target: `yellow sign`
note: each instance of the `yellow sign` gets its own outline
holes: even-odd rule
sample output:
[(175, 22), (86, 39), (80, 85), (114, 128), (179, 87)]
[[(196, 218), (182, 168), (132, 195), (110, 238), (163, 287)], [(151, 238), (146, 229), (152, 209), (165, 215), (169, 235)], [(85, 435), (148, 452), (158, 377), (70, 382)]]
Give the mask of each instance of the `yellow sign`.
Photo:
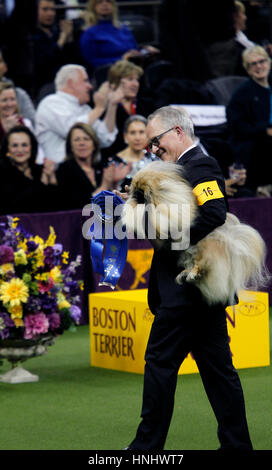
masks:
[[(138, 373), (144, 373), (144, 355), (152, 323), (154, 318), (148, 307), (147, 300), (147, 289), (113, 292), (94, 293), (89, 295), (90, 331), (91, 359), (91, 365), (105, 368)], [(270, 365), (269, 329), (268, 294), (263, 292), (241, 291), (239, 304), (233, 307), (228, 307), (226, 311), (231, 351), (235, 368), (241, 368), (265, 366)], [(181, 366), (179, 373), (195, 373), (199, 371), (193, 357), (189, 354)]]

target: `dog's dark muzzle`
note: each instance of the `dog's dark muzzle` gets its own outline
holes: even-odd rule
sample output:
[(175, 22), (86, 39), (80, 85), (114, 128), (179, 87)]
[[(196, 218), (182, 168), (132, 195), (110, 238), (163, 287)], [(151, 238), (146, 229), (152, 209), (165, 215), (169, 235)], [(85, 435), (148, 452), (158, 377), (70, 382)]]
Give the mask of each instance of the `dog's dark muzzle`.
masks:
[(133, 193), (133, 197), (137, 202), (139, 204), (145, 204), (146, 202), (144, 191), (140, 189), (136, 189), (136, 191), (135, 189)]

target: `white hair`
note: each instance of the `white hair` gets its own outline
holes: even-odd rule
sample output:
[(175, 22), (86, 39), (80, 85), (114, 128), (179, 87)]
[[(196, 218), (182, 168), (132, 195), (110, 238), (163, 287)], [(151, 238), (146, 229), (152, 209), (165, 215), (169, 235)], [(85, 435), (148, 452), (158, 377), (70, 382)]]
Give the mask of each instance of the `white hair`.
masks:
[(55, 85), (56, 91), (58, 91), (62, 89), (66, 84), (68, 79), (71, 79), (76, 80), (78, 76), (78, 72), (81, 71), (86, 72), (86, 70), (83, 66), (75, 64), (69, 64), (61, 67), (57, 73), (55, 79)]
[(156, 118), (159, 118), (162, 124), (168, 127), (180, 126), (183, 130), (189, 137), (193, 139), (195, 138), (194, 131), (194, 125), (192, 119), (190, 115), (184, 108), (171, 105), (165, 106), (158, 109), (150, 115), (148, 117), (148, 121), (152, 120)]

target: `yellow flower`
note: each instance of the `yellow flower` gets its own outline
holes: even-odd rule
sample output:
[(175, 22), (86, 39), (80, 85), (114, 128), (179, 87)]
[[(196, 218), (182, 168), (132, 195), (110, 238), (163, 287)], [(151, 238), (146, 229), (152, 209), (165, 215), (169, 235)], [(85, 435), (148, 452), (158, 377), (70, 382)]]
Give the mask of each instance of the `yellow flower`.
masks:
[(54, 229), (51, 225), (49, 228), (49, 232), (50, 231), (48, 238), (45, 243), (46, 246), (53, 246), (55, 243), (56, 237)]
[(14, 267), (12, 263), (5, 263), (0, 266), (0, 274), (3, 275), (4, 275), (9, 272), (14, 272)]
[(67, 300), (63, 300), (58, 303), (58, 308), (61, 309), (66, 308), (70, 308), (71, 306), (71, 305)]
[(61, 309), (66, 308), (70, 308), (71, 306), (71, 304), (67, 301), (65, 297), (62, 293), (58, 293), (57, 296), (57, 300), (58, 308)]
[(62, 260), (63, 264), (68, 264), (69, 252), (65, 251), (62, 253)]
[(20, 304), (9, 308), (8, 309), (8, 310), (11, 315), (12, 320), (18, 319), (23, 317), (23, 311), (22, 304)]
[(3, 282), (0, 287), (0, 300), (5, 304), (9, 304), (10, 308), (18, 305), (22, 302), (27, 302), (29, 293), (27, 285), (19, 278), (13, 278), (8, 282)]
[(39, 273), (35, 275), (35, 279), (41, 281), (47, 281), (49, 276), (49, 273), (47, 272), (43, 273)]
[(37, 269), (39, 267), (43, 267), (44, 265), (44, 255), (43, 248), (40, 246), (39, 246), (36, 251), (37, 257), (36, 261), (36, 265)]
[(16, 265), (26, 265), (28, 261), (27, 260), (26, 254), (24, 250), (22, 248), (14, 253), (14, 260)]
[(43, 239), (39, 236), (37, 234), (34, 238), (32, 237), (29, 239), (35, 242), (37, 244), (42, 247), (44, 247), (45, 244)]
[(24, 323), (22, 319), (20, 318), (14, 318), (13, 320), (15, 324), (16, 328), (19, 327), (23, 327), (24, 325)]
[(19, 218), (17, 217), (13, 217), (11, 224), (11, 228), (16, 228), (18, 224)]
[(19, 242), (17, 246), (18, 248), (23, 250), (26, 251), (27, 251), (27, 241), (28, 240), (24, 239), (20, 241)]
[(79, 285), (80, 290), (83, 291), (84, 289), (84, 283), (82, 280)]
[(49, 277), (55, 282), (61, 281), (62, 279), (62, 275), (59, 267), (57, 266), (55, 266), (55, 267), (51, 269), (49, 273)]

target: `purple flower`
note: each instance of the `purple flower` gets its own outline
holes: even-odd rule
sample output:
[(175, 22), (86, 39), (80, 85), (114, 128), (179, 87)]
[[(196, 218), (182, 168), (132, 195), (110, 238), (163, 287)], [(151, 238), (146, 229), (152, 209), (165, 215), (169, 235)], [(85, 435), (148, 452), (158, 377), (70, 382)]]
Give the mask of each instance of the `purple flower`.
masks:
[(70, 308), (70, 312), (71, 318), (72, 318), (74, 322), (78, 324), (80, 320), (81, 316), (81, 310), (78, 306), (74, 305), (73, 304)]
[(27, 244), (28, 251), (31, 252), (35, 251), (38, 246), (38, 244), (37, 244), (33, 241), (28, 241)]
[(49, 329), (54, 330), (59, 328), (61, 321), (59, 315), (56, 313), (51, 313), (53, 314), (48, 314), (47, 317), (49, 321)]
[(52, 247), (46, 247), (44, 251), (44, 262), (47, 266), (48, 268), (52, 268), (54, 265), (54, 251)]
[(0, 312), (0, 337), (1, 339), (5, 339), (9, 337), (10, 333), (9, 329), (15, 326), (14, 322), (12, 320), (8, 314), (4, 312)]
[(77, 282), (72, 280), (72, 281), (65, 282), (65, 284), (64, 291), (68, 293), (69, 293), (70, 296), (76, 296), (79, 292), (79, 287)]
[(47, 332), (49, 328), (49, 321), (45, 314), (43, 313), (37, 313), (33, 315), (32, 314), (28, 315), (24, 318), (24, 327), (25, 325), (24, 338), (27, 339), (31, 339), (41, 334), (47, 333)]
[(5, 245), (0, 245), (0, 265), (8, 263), (12, 263), (14, 260), (14, 253), (13, 249), (9, 246)]
[(55, 256), (59, 256), (62, 253), (63, 249), (63, 245), (61, 244), (55, 244), (53, 247), (54, 252)]
[(50, 296), (46, 293), (44, 294), (39, 294), (40, 303), (41, 309), (49, 313), (53, 311), (53, 312), (57, 310), (57, 301), (55, 297)]
[(31, 296), (30, 295), (26, 304), (26, 311), (33, 312), (38, 311), (36, 310), (41, 310), (41, 301), (39, 297), (32, 295)]

